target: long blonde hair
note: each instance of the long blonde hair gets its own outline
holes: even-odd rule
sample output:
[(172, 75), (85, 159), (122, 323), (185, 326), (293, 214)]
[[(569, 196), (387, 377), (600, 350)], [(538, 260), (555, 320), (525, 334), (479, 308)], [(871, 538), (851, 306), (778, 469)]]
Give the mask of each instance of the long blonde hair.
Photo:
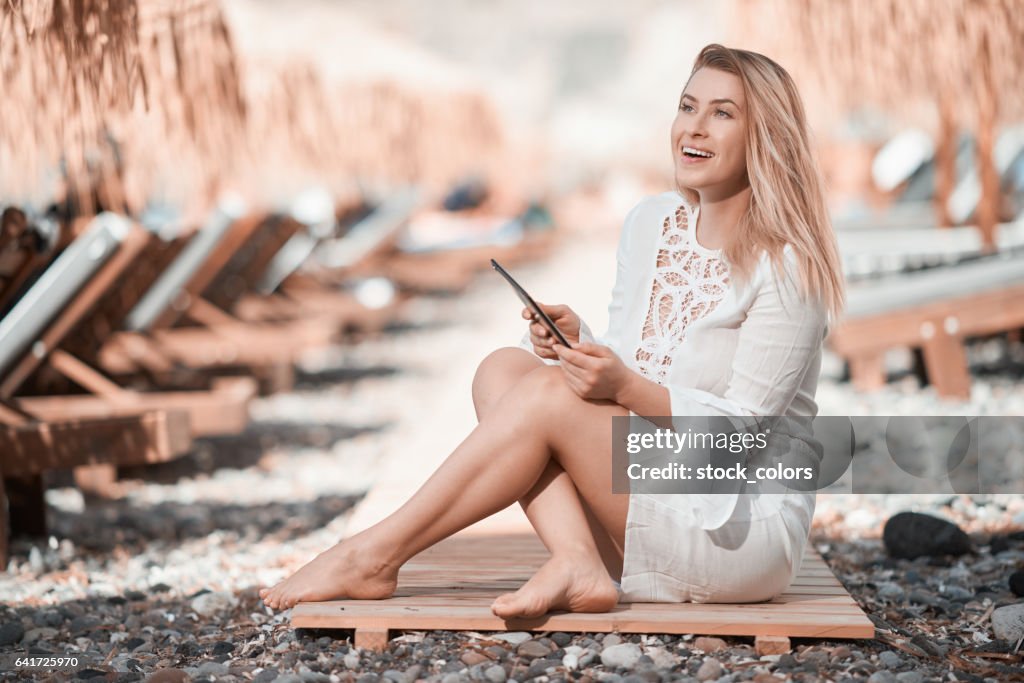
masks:
[[(748, 279), (755, 269), (762, 250), (767, 253), (778, 278), (785, 272), (782, 262), (786, 244), (790, 244), (796, 256), (804, 296), (821, 299), (834, 321), (845, 307), (845, 289), (840, 257), (825, 198), (824, 181), (811, 143), (802, 100), (790, 75), (776, 62), (756, 52), (709, 44), (697, 56), (690, 77), (700, 69), (706, 67), (737, 75), (742, 82), (747, 104), (746, 167), (751, 190), (750, 204), (722, 254), (741, 279)], [(678, 187), (679, 192), (694, 206), (699, 202), (699, 194), (691, 188)]]

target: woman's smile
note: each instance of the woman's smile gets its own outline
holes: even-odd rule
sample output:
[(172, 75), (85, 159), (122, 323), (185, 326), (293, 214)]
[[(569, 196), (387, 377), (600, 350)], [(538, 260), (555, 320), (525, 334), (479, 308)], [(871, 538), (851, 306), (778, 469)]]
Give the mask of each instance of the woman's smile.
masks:
[(716, 155), (709, 151), (701, 148), (688, 146), (682, 146), (680, 154), (680, 158), (683, 164), (697, 164), (712, 160)]

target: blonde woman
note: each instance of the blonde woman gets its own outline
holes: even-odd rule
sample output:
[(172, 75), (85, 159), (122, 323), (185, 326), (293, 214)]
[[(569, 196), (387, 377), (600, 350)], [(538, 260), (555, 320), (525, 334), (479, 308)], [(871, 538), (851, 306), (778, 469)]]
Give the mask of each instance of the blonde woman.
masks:
[(809, 533), (815, 493), (691, 496), (612, 493), (612, 416), (781, 416), (813, 418), (823, 338), (844, 300), (840, 262), (800, 97), (788, 73), (762, 54), (712, 45), (701, 50), (681, 96), (670, 136), (677, 190), (646, 198), (628, 213), (619, 242), (608, 332), (598, 339), (567, 305), (544, 306), (573, 347), (557, 345), (540, 325), (532, 322), (520, 346), (498, 349), (481, 362), (472, 386), (479, 424), (409, 501), (381, 522), (329, 549), (287, 579), (260, 593), (266, 605), (283, 609), (302, 601), (388, 598), (395, 590), (399, 568), (414, 555), (473, 523), (518, 501), (552, 556), (520, 590), (497, 597), (491, 611), (503, 618), (538, 616), (552, 610), (603, 612), (622, 601), (752, 602), (770, 599), (786, 589), (797, 570)]

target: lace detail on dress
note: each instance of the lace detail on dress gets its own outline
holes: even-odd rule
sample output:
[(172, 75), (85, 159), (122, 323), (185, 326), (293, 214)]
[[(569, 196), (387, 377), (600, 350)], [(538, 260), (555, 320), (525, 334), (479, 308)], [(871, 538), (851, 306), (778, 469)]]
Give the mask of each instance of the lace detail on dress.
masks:
[(642, 375), (664, 386), (675, 348), (684, 340), (687, 326), (714, 310), (726, 293), (729, 280), (727, 262), (712, 255), (702, 254), (691, 245), (686, 207), (681, 204), (673, 215), (666, 216), (661, 236), (650, 298), (650, 308), (643, 326), (640, 344), (634, 354)]

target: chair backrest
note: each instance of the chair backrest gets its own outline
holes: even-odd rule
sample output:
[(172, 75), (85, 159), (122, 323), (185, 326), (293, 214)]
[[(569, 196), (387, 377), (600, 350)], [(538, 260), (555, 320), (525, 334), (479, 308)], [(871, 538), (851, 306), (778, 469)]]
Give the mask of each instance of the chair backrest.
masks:
[(199, 292), (202, 298), (225, 311), (232, 311), (245, 294), (255, 289), (281, 251), (295, 236), (304, 232), (304, 227), (286, 215), (272, 214), (261, 220), (255, 228), (247, 233), (227, 260), (221, 265), (216, 274)]
[(335, 210), (330, 194), (321, 188), (312, 188), (297, 197), (290, 210), (290, 217), (302, 225), (304, 229), (297, 231), (278, 251), (257, 283), (255, 288), (261, 294), (268, 295), (273, 293), (287, 277), (296, 271), (314, 251), (320, 242), (332, 236), (336, 225)]
[(387, 197), (374, 211), (351, 228), (343, 237), (326, 241), (320, 245), (316, 251), (316, 258), (320, 265), (333, 269), (351, 268), (372, 254), (390, 239), (395, 237), (398, 232), (407, 222), (418, 203), (419, 193), (415, 187), (408, 187)]
[(191, 240), (128, 314), (124, 324), (125, 329), (132, 331), (144, 331), (150, 329), (181, 294), (192, 279), (225, 237), (232, 226), (245, 212), (245, 205), (240, 200), (228, 199), (220, 202), (211, 213), (203, 227)]
[(132, 229), (131, 223), (125, 218), (106, 211), (93, 219), (84, 234), (70, 243), (0, 321), (0, 380), (28, 351), (41, 358), (48, 352), (49, 348), (33, 348), (49, 325), (81, 291), (85, 285), (113, 255)]

